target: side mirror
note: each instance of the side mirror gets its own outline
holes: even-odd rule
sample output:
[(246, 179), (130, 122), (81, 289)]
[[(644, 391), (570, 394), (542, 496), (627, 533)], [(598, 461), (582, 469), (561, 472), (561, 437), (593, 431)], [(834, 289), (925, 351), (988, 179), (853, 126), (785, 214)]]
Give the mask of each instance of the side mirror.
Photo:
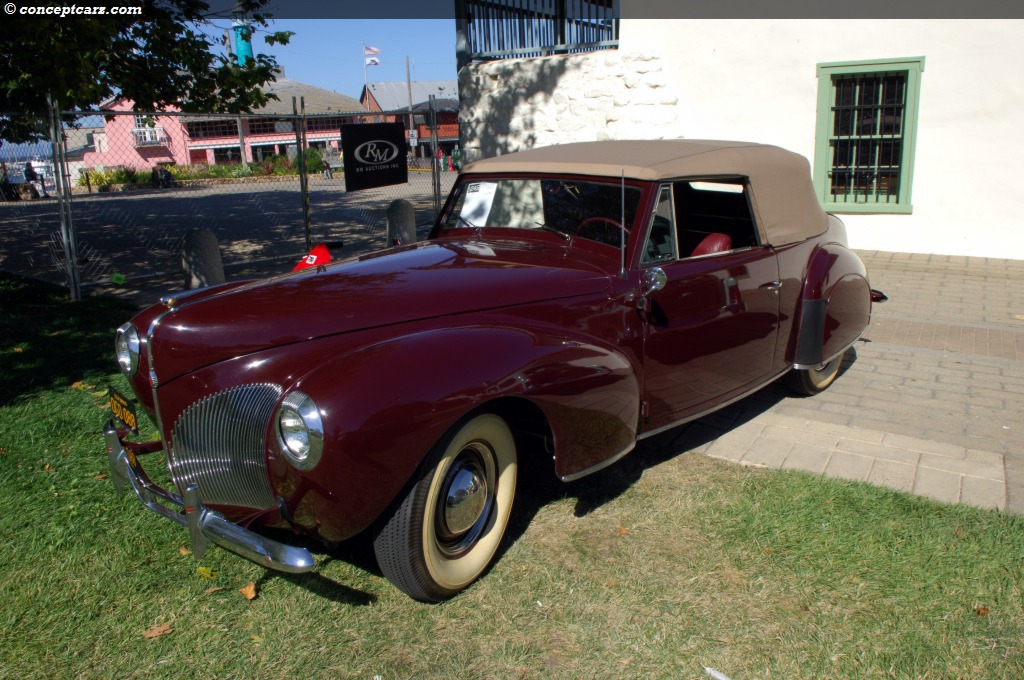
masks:
[(645, 271), (642, 279), (641, 290), (641, 295), (646, 296), (663, 289), (667, 283), (667, 276), (661, 267), (654, 267)]
[(649, 305), (648, 296), (664, 288), (667, 282), (667, 276), (663, 270), (659, 267), (652, 267), (644, 272), (641, 282), (640, 294), (637, 300), (637, 308), (642, 312), (648, 311)]

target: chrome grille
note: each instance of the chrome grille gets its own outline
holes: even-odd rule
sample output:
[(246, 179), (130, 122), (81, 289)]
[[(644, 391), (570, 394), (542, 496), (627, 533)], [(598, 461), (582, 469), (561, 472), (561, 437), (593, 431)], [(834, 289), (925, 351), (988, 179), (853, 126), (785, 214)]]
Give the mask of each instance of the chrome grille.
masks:
[(281, 387), (273, 384), (252, 384), (229, 389), (195, 402), (182, 413), (172, 431), (171, 475), (181, 490), (196, 484), (202, 504), (219, 504), (258, 509), (267, 509), (275, 506), (275, 501), (267, 476), (264, 457), (265, 433), (275, 405), (281, 395)]

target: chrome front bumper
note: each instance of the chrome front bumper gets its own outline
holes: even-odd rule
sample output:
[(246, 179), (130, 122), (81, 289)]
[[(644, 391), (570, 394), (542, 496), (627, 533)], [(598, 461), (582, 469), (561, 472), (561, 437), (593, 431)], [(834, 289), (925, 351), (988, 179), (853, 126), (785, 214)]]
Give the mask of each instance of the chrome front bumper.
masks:
[[(138, 461), (136, 454), (158, 450), (141, 445), (124, 442), (112, 420), (107, 422), (104, 431), (112, 480), (116, 489), (121, 492), (128, 485), (144, 505), (151, 510), (188, 528), (193, 554), (197, 560), (202, 559), (208, 544), (212, 542), (264, 567), (290, 573), (308, 572), (316, 566), (309, 550), (279, 543), (232, 523), (222, 515), (203, 506), (200, 501), (197, 487), (193, 486), (185, 489), (183, 498), (152, 483)], [(181, 509), (175, 510), (163, 505), (161, 501)]]

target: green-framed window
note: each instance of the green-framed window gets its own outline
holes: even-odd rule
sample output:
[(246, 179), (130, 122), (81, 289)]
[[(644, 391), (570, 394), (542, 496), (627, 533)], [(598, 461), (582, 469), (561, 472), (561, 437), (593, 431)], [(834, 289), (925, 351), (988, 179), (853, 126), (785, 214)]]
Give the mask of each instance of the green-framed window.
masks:
[(919, 108), (920, 83), (925, 57), (910, 58), (824, 63), (817, 66), (818, 90), (814, 169), (814, 185), (820, 202), (826, 211), (841, 213), (912, 213), (911, 194)]

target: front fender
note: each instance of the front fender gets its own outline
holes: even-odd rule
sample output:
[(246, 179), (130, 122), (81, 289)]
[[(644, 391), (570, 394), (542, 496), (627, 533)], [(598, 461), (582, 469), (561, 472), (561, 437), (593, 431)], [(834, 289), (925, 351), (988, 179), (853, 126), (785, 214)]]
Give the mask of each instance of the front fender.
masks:
[(871, 296), (866, 269), (858, 256), (842, 244), (832, 242), (814, 248), (808, 263), (799, 312), (798, 328), (792, 353), (794, 365), (798, 367), (815, 367), (842, 352), (859, 338), (870, 322)]
[(512, 396), (530, 400), (543, 411), (554, 438), (557, 474), (564, 476), (592, 466), (629, 448), (634, 443), (639, 414), (639, 384), (634, 368), (625, 356), (580, 337), (542, 328), (483, 325), (423, 331), (374, 344), (332, 359), (300, 379), (294, 386), (312, 397), (322, 411), (326, 431), (324, 455), (318, 467), (300, 474), (277, 456), (270, 468), (275, 488), (291, 492), (286, 496), (296, 522), (331, 540), (342, 540), (366, 528), (401, 491), (431, 447), (464, 415), (492, 401)]

